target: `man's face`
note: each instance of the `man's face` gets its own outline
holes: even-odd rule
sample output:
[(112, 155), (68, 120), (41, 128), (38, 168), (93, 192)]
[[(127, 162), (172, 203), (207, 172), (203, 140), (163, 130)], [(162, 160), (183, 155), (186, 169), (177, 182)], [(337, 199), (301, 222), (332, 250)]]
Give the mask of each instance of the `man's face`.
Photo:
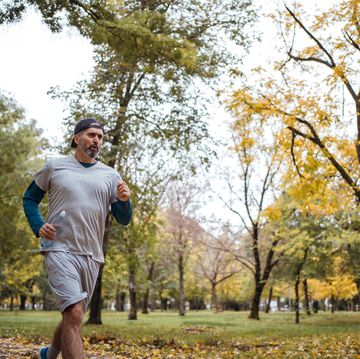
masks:
[(79, 141), (77, 142), (77, 146), (79, 150), (83, 152), (86, 156), (91, 158), (93, 159), (97, 157), (99, 153), (101, 146), (103, 142), (103, 133), (102, 129), (94, 128), (89, 128), (82, 131), (79, 135)]

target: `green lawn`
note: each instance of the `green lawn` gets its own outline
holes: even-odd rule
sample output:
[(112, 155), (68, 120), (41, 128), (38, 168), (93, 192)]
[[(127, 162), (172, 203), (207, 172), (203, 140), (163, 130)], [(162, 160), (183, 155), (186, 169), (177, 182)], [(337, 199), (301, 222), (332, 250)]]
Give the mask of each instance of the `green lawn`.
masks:
[[(299, 357), (360, 358), (360, 313), (347, 312), (329, 313), (320, 313), (311, 316), (301, 315), (301, 325), (294, 325), (294, 313), (280, 313), (262, 314), (260, 321), (249, 320), (246, 312), (227, 312), (216, 314), (209, 312), (188, 312), (184, 318), (173, 312), (157, 312), (146, 315), (139, 315), (138, 321), (128, 321), (126, 313), (122, 313), (103, 311), (103, 326), (84, 325), (83, 332), (85, 345), (92, 348), (105, 349), (116, 357), (122, 357), (121, 353), (134, 349), (144, 351), (143, 357), (171, 357), (172, 350), (179, 354), (185, 351), (184, 357), (242, 357)], [(53, 330), (61, 315), (55, 312), (10, 312), (0, 311), (0, 336), (4, 338), (16, 337), (35, 342), (49, 341)]]

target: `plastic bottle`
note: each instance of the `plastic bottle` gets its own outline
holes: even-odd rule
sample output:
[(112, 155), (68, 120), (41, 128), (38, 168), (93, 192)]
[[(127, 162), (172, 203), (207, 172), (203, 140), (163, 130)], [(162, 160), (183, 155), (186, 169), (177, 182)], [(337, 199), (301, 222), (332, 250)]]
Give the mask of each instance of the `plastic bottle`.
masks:
[[(56, 227), (56, 234), (58, 235), (61, 229), (61, 227), (64, 222), (65, 216), (66, 216), (66, 212), (64, 210), (62, 211), (61, 211), (55, 219), (52, 224)], [(41, 238), (40, 242), (41, 244), (41, 248), (45, 248), (44, 249), (51, 247), (53, 244), (53, 240), (49, 240), (45, 238)]]

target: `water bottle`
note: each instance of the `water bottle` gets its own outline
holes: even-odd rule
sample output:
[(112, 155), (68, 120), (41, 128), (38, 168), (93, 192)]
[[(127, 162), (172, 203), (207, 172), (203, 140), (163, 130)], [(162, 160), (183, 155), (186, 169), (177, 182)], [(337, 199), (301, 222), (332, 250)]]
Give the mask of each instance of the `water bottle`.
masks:
[[(58, 235), (61, 229), (61, 225), (65, 222), (64, 221), (66, 214), (66, 213), (63, 209), (63, 211), (61, 211), (55, 219), (52, 224), (55, 226), (56, 230), (56, 235)], [(41, 248), (45, 249), (51, 247), (53, 244), (53, 240), (49, 240), (45, 238), (41, 238), (40, 242), (41, 244)]]

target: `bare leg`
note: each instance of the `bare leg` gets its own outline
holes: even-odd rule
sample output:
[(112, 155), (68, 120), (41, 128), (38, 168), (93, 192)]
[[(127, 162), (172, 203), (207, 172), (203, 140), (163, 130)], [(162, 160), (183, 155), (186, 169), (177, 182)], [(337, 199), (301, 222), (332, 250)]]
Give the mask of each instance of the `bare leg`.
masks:
[(84, 316), (83, 305), (82, 301), (68, 307), (63, 313), (62, 326), (60, 331), (61, 333), (61, 347), (62, 355), (64, 359), (83, 359), (84, 355), (83, 351), (83, 347), (81, 337), (81, 329), (82, 321)]
[(58, 324), (54, 332), (53, 340), (52, 342), (52, 346), (56, 348), (56, 349), (60, 351), (61, 349), (61, 336), (63, 324), (63, 320), (61, 320)]

